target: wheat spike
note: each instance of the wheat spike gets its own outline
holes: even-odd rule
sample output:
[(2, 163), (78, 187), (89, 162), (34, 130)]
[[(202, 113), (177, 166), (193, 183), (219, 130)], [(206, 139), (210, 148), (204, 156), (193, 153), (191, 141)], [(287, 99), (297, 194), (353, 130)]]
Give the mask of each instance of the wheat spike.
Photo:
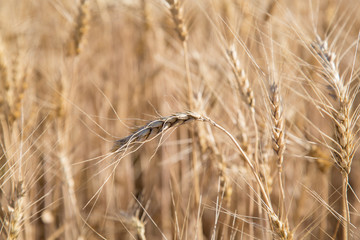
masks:
[(21, 231), (23, 222), (24, 210), (24, 198), (25, 192), (24, 185), (22, 181), (19, 181), (16, 186), (14, 191), (15, 193), (15, 199), (10, 203), (9, 208), (9, 219), (5, 222), (8, 227), (8, 238), (9, 240), (13, 240), (18, 239), (18, 237)]
[(344, 78), (340, 76), (338, 67), (335, 61), (336, 57), (336, 54), (328, 49), (327, 41), (322, 41), (319, 37), (310, 45), (318, 58), (324, 70), (323, 74), (325, 80), (329, 85), (331, 89), (334, 93), (331, 93), (337, 102), (332, 105), (329, 113), (332, 117), (335, 127), (335, 139), (336, 147), (333, 153), (335, 161), (342, 174), (343, 180), (342, 193), (344, 222), (343, 223), (344, 228), (343, 233), (343, 239), (348, 239), (350, 232), (350, 216), (349, 205), (347, 195), (347, 191), (351, 166), (355, 151), (355, 148), (353, 143), (354, 137), (353, 129), (355, 124), (351, 111), (352, 103), (356, 95), (351, 92), (349, 88), (349, 84), (346, 84)]
[(111, 151), (118, 151), (122, 150), (127, 146), (131, 144), (136, 143), (143, 142), (166, 131), (171, 128), (196, 120), (204, 121), (205, 119), (200, 115), (196, 113), (192, 112), (188, 112), (184, 113), (180, 113), (172, 115), (167, 117), (163, 117), (157, 120), (152, 121), (140, 128), (136, 131), (130, 135), (126, 137), (116, 141)]
[(166, 0), (169, 5), (169, 7), (173, 20), (175, 24), (175, 29), (181, 41), (184, 42), (186, 41), (188, 37), (188, 33), (186, 27), (185, 23), (184, 25), (184, 20), (182, 11), (183, 11), (179, 1), (177, 0)]
[(316, 54), (319, 56), (320, 62), (324, 69), (324, 78), (334, 92), (333, 96), (337, 99), (338, 106), (334, 106), (332, 113), (333, 119), (335, 126), (335, 137), (339, 151), (334, 152), (336, 163), (341, 170), (343, 172), (348, 175), (351, 169), (351, 165), (355, 149), (353, 143), (353, 132), (352, 134), (353, 125), (351, 113), (351, 103), (352, 103), (350, 90), (347, 84), (345, 84), (344, 79), (340, 76), (338, 68), (335, 62), (336, 54), (329, 50), (327, 42), (318, 38), (311, 45)]
[(285, 136), (284, 125), (283, 112), (281, 104), (281, 98), (279, 92), (278, 86), (274, 83), (273, 83), (270, 88), (270, 92), (271, 94), (270, 98), (273, 126), (272, 132), (273, 148), (276, 154), (278, 159), (278, 163), (279, 171), (282, 171), (282, 165), (284, 156), (285, 146)]
[(251, 87), (248, 79), (246, 76), (245, 72), (241, 67), (237, 52), (234, 45), (231, 45), (229, 49), (226, 52), (229, 59), (234, 74), (237, 81), (237, 84), (235, 85), (237, 89), (241, 94), (245, 101), (250, 107), (252, 111), (256, 111), (254, 110), (255, 104), (255, 100), (253, 91)]
[(68, 53), (66, 53), (70, 56), (75, 56), (79, 55), (82, 49), (82, 44), (84, 41), (84, 37), (87, 32), (88, 32), (89, 26), (90, 13), (89, 10), (89, 1), (87, 0), (81, 0), (79, 7), (79, 11), (77, 17), (74, 29), (70, 40), (68, 44)]

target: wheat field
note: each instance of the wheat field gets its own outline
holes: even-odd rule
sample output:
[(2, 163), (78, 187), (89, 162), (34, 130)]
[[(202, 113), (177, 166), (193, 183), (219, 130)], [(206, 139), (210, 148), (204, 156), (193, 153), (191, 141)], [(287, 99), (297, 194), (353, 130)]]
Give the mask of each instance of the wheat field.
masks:
[(0, 223), (0, 239), (77, 239), (136, 239), (213, 240), (264, 239), (360, 239), (360, 154), (359, 150), (360, 82), (360, 2), (356, 0), (325, 0), (303, 1), (281, 0), (78, 0), (32, 1), (15, 0), (0, 2)]

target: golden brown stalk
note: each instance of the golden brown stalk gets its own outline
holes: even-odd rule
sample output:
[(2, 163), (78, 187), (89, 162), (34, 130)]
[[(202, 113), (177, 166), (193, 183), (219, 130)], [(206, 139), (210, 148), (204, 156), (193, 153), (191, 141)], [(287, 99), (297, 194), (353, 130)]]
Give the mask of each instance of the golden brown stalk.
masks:
[(347, 195), (348, 182), (349, 174), (351, 170), (351, 166), (355, 151), (355, 148), (353, 143), (354, 137), (353, 128), (354, 130), (354, 118), (351, 113), (352, 104), (356, 94), (353, 94), (350, 90), (349, 84), (346, 84), (344, 79), (340, 75), (337, 65), (335, 62), (336, 57), (335, 53), (329, 50), (327, 42), (322, 40), (318, 37), (311, 45), (312, 48), (317, 55), (324, 70), (324, 79), (330, 87), (332, 91), (331, 95), (335, 98), (336, 102), (331, 108), (331, 112), (328, 113), (332, 117), (335, 127), (335, 139), (336, 147), (333, 153), (335, 162), (341, 171), (343, 178), (342, 192), (343, 206), (343, 215), (344, 219), (343, 224), (344, 228), (343, 233), (343, 239), (348, 239), (350, 230), (350, 218), (349, 205)]
[(67, 53), (70, 56), (75, 56), (79, 55), (82, 49), (82, 44), (84, 41), (84, 37), (87, 32), (88, 32), (89, 26), (90, 15), (89, 6), (89, 0), (81, 0), (79, 7), (78, 14), (76, 19), (75, 26), (71, 35), (71, 39), (69, 39)]
[[(217, 165), (218, 170), (220, 185), (219, 193), (219, 197), (221, 200), (220, 202), (224, 201), (223, 206), (220, 205), (219, 208), (229, 209), (231, 203), (231, 199), (233, 191), (229, 177), (227, 175), (226, 171), (227, 165), (225, 161), (224, 162), (224, 158), (221, 154), (215, 157), (219, 158), (218, 159), (218, 167)], [(223, 238), (227, 239), (228, 238), (228, 234), (225, 227), (230, 223), (230, 215), (228, 214), (227, 213), (222, 221), (224, 223), (220, 225), (218, 228), (218, 239)]]
[(231, 182), (227, 175), (225, 171), (227, 167), (224, 157), (220, 152), (210, 128), (209, 127), (208, 136), (208, 143), (212, 153), (215, 156), (216, 160), (217, 168), (219, 173), (220, 183), (220, 192), (225, 194), (224, 195), (225, 204), (227, 207), (230, 202), (232, 194), (232, 189)]
[[(331, 169), (334, 164), (330, 157), (328, 152), (326, 152), (318, 146), (316, 145), (312, 145), (309, 147), (309, 151), (308, 156), (315, 161), (317, 168), (321, 174), (320, 173), (321, 180), (322, 178), (321, 185), (322, 193), (320, 193), (322, 198), (323, 198), (324, 203), (328, 204), (329, 202), (329, 185), (328, 183), (330, 179), (329, 178)], [(327, 218), (323, 218), (322, 220), (321, 218), (320, 228), (323, 229), (327, 229), (328, 227), (328, 223)], [(328, 209), (326, 208), (321, 208), (319, 214), (325, 217), (328, 213)], [(326, 239), (326, 232), (321, 231), (320, 234), (320, 239)]]
[(74, 220), (73, 228), (68, 228), (72, 231), (76, 230), (75, 234), (72, 233), (67, 236), (70, 237), (80, 237), (82, 233), (81, 232), (81, 222), (77, 199), (75, 192), (75, 182), (73, 177), (73, 173), (71, 161), (68, 151), (68, 145), (70, 141), (68, 133), (68, 126), (70, 118), (68, 114), (66, 103), (64, 100), (64, 95), (69, 91), (64, 84), (63, 79), (60, 79), (59, 87), (57, 95), (55, 96), (56, 102), (55, 114), (56, 120), (56, 127), (58, 142), (58, 149), (57, 156), (60, 163), (62, 174), (64, 181), (63, 190), (65, 210), (65, 216), (70, 220)]
[(280, 214), (281, 218), (285, 216), (284, 209), (285, 193), (282, 179), (283, 163), (285, 147), (285, 130), (283, 114), (283, 110), (281, 104), (281, 98), (277, 84), (273, 83), (270, 87), (270, 101), (272, 121), (273, 125), (272, 126), (272, 134), (273, 150), (275, 151), (277, 159), (278, 174), (278, 178), (279, 188), (281, 196), (280, 201)]

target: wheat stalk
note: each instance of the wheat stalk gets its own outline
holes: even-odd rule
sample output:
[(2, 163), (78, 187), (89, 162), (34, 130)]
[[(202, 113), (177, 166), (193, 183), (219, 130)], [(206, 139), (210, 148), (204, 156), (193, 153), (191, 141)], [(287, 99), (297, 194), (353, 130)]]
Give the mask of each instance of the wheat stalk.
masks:
[(56, 130), (58, 141), (58, 150), (57, 155), (60, 165), (64, 182), (63, 190), (65, 210), (65, 214), (68, 219), (74, 220), (75, 223), (71, 230), (76, 232), (69, 236), (81, 237), (81, 221), (80, 212), (78, 208), (78, 201), (76, 196), (75, 187), (75, 182), (74, 180), (71, 159), (68, 148), (69, 138), (67, 133), (70, 125), (69, 120), (71, 119), (66, 117), (69, 111), (67, 103), (64, 98), (68, 94), (69, 90), (66, 84), (65, 78), (61, 78), (59, 83), (57, 95), (55, 96), (56, 100), (56, 105), (54, 114), (56, 119)]

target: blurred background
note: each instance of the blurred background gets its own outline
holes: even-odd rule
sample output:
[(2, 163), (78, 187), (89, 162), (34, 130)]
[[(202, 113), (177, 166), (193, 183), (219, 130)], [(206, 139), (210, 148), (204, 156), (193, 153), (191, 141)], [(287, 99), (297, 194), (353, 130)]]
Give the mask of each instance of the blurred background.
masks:
[[(326, 80), (330, 73), (311, 46), (319, 37), (324, 41), (321, 50), (330, 54), (329, 58), (348, 90), (346, 94), (350, 108), (342, 126), (346, 126), (347, 145), (350, 169), (347, 199), (350, 215), (348, 239), (360, 239), (359, 166), (358, 138), (359, 42), (360, 18), (358, 12), (360, 4), (357, 0), (294, 1), (286, 0), (247, 1), (231, 0), (193, 1), (127, 0), (0, 1), (0, 147), (0, 201), (0, 239), (292, 239), (344, 239), (343, 176), (336, 153), (339, 139), (339, 126), (333, 123), (343, 108)], [(263, 204), (259, 186), (243, 156), (223, 133), (202, 122), (182, 125), (144, 144), (120, 153), (111, 151), (114, 141), (122, 138), (154, 119), (189, 110), (208, 116), (231, 133), (256, 167), (256, 173), (265, 187), (275, 213), (283, 225), (276, 228)], [(282, 181), (283, 195), (279, 183), (279, 170)]]

